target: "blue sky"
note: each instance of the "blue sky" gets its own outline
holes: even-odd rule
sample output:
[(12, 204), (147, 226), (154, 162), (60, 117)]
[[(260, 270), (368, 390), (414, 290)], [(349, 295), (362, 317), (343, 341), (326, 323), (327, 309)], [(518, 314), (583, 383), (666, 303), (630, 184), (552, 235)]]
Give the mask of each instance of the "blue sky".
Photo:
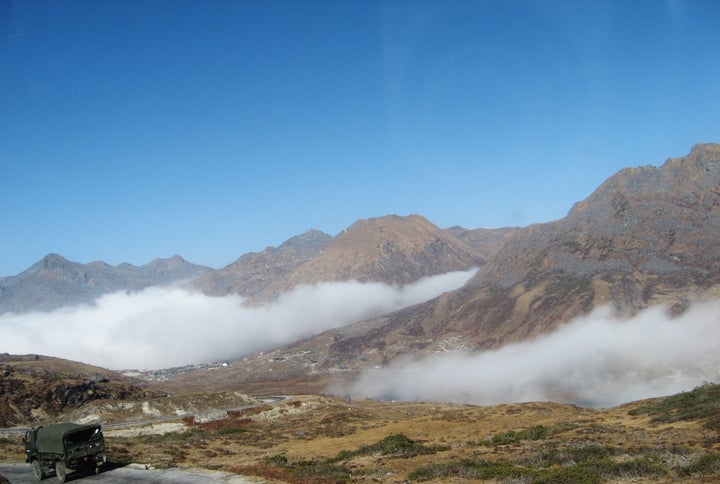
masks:
[(711, 1), (358, 1), (0, 0), (0, 276), (15, 275), (52, 251), (76, 261), (145, 264), (153, 258), (179, 254), (193, 262), (220, 268), (247, 252), (262, 250), (314, 227), (334, 235), (360, 218), (419, 213), (441, 227), (461, 225), (467, 228), (521, 226), (563, 218), (574, 202), (586, 198), (602, 181), (623, 167), (662, 163), (668, 157), (684, 156), (696, 142), (720, 142), (720, 2)]

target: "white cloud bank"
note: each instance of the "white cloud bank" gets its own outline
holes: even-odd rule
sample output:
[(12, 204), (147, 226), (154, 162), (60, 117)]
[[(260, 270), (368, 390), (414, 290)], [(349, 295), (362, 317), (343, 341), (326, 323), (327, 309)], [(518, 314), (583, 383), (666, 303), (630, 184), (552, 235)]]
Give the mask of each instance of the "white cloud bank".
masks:
[(404, 359), (382, 369), (367, 372), (349, 388), (332, 389), (335, 393), (379, 399), (458, 402), (486, 405), (511, 402), (536, 401), (551, 401), (572, 402), (585, 406), (604, 407), (640, 399), (671, 394), (690, 389), (706, 381), (718, 382), (720, 374), (720, 302), (694, 304), (682, 315), (672, 320), (661, 306), (650, 308), (627, 320), (615, 319), (607, 307), (597, 309), (590, 314), (565, 325), (553, 333), (530, 341), (508, 345), (496, 350), (473, 354), (462, 353), (438, 354), (418, 360)]
[(15, 314), (9, 313), (0, 316), (0, 351), (15, 354), (35, 353), (65, 358), (114, 369), (144, 368), (157, 369), (238, 357), (288, 343), (328, 329), (342, 326), (430, 299), (444, 292), (461, 287), (476, 271), (472, 270), (429, 277), (404, 287), (395, 287), (379, 283), (327, 283), (310, 286), (301, 286), (281, 296), (275, 303), (259, 308), (244, 307), (239, 296), (211, 297), (175, 288), (150, 288), (138, 293), (119, 292), (102, 296), (95, 304), (70, 307), (46, 313)]

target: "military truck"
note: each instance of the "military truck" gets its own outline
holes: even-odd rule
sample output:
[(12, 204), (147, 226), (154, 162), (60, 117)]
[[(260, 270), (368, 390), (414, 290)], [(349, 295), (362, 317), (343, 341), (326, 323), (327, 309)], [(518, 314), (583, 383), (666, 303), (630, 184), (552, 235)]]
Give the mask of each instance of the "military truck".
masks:
[(100, 425), (83, 425), (72, 423), (59, 423), (45, 427), (34, 427), (26, 432), (23, 440), (25, 445), (26, 457), (26, 462), (31, 464), (34, 473), (37, 479), (41, 480), (45, 477), (45, 473), (54, 469), (59, 482), (65, 482), (67, 475), (73, 471), (92, 469), (97, 473), (101, 465), (106, 462), (104, 436)]

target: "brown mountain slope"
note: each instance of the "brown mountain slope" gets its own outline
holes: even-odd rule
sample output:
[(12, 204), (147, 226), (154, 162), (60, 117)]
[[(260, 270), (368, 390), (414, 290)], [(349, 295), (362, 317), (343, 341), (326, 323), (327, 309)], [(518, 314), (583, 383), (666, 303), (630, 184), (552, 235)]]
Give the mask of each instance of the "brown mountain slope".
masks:
[(497, 253), (508, 238), (521, 229), (518, 227), (509, 227), (493, 229), (479, 228), (481, 229), (468, 229), (458, 226), (454, 226), (445, 230), (466, 244), (481, 256), (484, 260), (489, 260)]
[(289, 386), (296, 377), (309, 386), (313, 380), (320, 386), (331, 376), (336, 379), (343, 374), (384, 364), (401, 355), (452, 350), (462, 348), (473, 350), (492, 348), (547, 332), (599, 305), (612, 304), (622, 313), (630, 314), (651, 305), (666, 304), (676, 312), (683, 311), (690, 297), (709, 298), (720, 296), (720, 161), (720, 144), (697, 145), (688, 156), (669, 160), (659, 168), (649, 166), (623, 170), (609, 179), (588, 198), (574, 206), (566, 218), (555, 222), (534, 225), (517, 231), (466, 286), (425, 303), (368, 321), (333, 330), (272, 352), (244, 359), (238, 369), (227, 370), (226, 381), (266, 382), (269, 375)]
[(275, 293), (288, 290), (297, 285), (331, 281), (345, 281), (349, 280), (383, 282), (391, 284), (405, 284), (413, 282), (423, 277), (478, 267), (487, 262), (477, 252), (448, 232), (444, 231), (419, 215), (403, 217), (392, 215), (383, 217), (360, 220), (335, 237), (334, 241), (319, 254), (298, 267), (287, 280), (281, 281), (272, 288)]
[(213, 296), (240, 294), (256, 302), (266, 301), (300, 284), (355, 280), (363, 282), (371, 281), (392, 284), (408, 284), (423, 277), (482, 266), (514, 229), (508, 229), (471, 231), (457, 227), (444, 231), (419, 215), (404, 217), (392, 216), (359, 220), (334, 238), (315, 229), (289, 240), (277, 248), (269, 247), (261, 253), (248, 253), (224, 268), (205, 274), (192, 282), (193, 287)]
[[(454, 336), (469, 348), (486, 349), (546, 332), (599, 305), (611, 303), (622, 313), (630, 314), (654, 304), (666, 304), (681, 312), (690, 297), (713, 297), (719, 294), (720, 278), (720, 144), (697, 145), (687, 157), (667, 160), (659, 169), (651, 166), (623, 170), (609, 179), (587, 199), (575, 205), (566, 218), (556, 222), (531, 226), (515, 233), (497, 254), (464, 288), (420, 306), (391, 315), (374, 341), (375, 346), (381, 341), (396, 354), (411, 352), (417, 345), (436, 351), (440, 341)], [(338, 355), (354, 344), (340, 340), (329, 352)]]

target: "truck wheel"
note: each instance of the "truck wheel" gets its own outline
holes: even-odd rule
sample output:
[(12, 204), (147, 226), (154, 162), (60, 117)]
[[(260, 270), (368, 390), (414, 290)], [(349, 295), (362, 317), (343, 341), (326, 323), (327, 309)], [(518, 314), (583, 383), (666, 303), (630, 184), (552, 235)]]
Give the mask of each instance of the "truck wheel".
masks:
[(42, 469), (38, 460), (33, 460), (31, 464), (32, 466), (33, 473), (39, 482), (44, 477)]
[(66, 480), (67, 471), (66, 467), (64, 463), (60, 461), (57, 461), (55, 466), (56, 476), (59, 481), (59, 482), (64, 483)]

